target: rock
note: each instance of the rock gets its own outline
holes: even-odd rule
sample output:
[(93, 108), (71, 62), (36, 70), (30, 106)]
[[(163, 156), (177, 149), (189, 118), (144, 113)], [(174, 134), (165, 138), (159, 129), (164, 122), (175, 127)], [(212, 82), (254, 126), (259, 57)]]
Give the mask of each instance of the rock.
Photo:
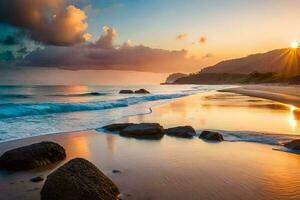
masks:
[(45, 179), (41, 176), (36, 176), (38, 177), (31, 178), (30, 181), (33, 182), (39, 182), (44, 180)]
[(294, 150), (300, 150), (300, 139), (296, 139), (298, 140), (293, 140), (285, 144), (284, 143), (284, 147)]
[(150, 92), (145, 89), (140, 89), (138, 90), (137, 90), (133, 93), (140, 94), (150, 94)]
[(10, 150), (4, 153), (0, 158), (0, 167), (5, 169), (14, 171), (21, 170), (25, 170), (39, 167), (43, 166), (62, 160), (66, 158), (66, 153), (64, 148), (58, 144), (53, 142), (41, 142), (22, 147)]
[(118, 93), (123, 94), (133, 94), (135, 92), (132, 90), (120, 90), (120, 92)]
[(202, 132), (199, 137), (200, 138), (207, 139), (205, 140), (218, 141), (222, 141), (224, 140), (223, 137), (220, 133), (211, 131), (202, 131)]
[(193, 137), (196, 133), (194, 129), (190, 126), (178, 126), (180, 127), (168, 128), (170, 129), (165, 129), (164, 133), (170, 136), (185, 138), (193, 138)]
[(142, 123), (140, 124), (136, 124), (129, 126), (121, 131), (120, 130), (120, 135), (126, 137), (131, 137), (141, 139), (161, 139), (163, 136), (164, 135), (163, 128), (160, 124), (156, 123)]
[(120, 131), (129, 126), (133, 125), (133, 123), (114, 123), (116, 124), (112, 124), (104, 126), (102, 128), (109, 131)]
[(121, 171), (119, 170), (114, 169), (113, 171), (112, 169), (112, 173), (121, 173)]
[(47, 178), (43, 187), (41, 191), (41, 200), (114, 200), (119, 199), (118, 196), (120, 194), (119, 190), (115, 184), (106, 176), (94, 165), (90, 162), (84, 159), (80, 158), (75, 158), (62, 166), (50, 174)]

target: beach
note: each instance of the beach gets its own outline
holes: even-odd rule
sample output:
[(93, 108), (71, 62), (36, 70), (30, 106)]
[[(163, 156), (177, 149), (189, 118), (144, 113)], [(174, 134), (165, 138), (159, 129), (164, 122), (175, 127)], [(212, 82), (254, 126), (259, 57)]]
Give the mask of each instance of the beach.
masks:
[[(190, 125), (194, 127), (199, 135), (202, 130), (217, 130), (224, 136), (225, 141), (216, 143), (204, 141), (195, 136), (192, 140), (165, 136), (160, 140), (141, 140), (121, 137), (117, 134), (106, 132), (100, 128), (92, 130), (51, 134), (4, 142), (0, 144), (0, 154), (10, 149), (41, 141), (54, 141), (66, 148), (67, 158), (61, 162), (37, 169), (12, 173), (1, 172), (0, 179), (1, 196), (8, 200), (25, 199), (39, 199), (39, 192), (44, 182), (33, 183), (28, 180), (38, 175), (46, 176), (58, 167), (75, 157), (82, 157), (92, 162), (111, 179), (116, 183), (120, 190), (122, 199), (204, 199), (221, 200), (238, 199), (295, 200), (300, 198), (300, 171), (300, 158), (298, 154), (285, 152), (281, 145), (285, 142), (299, 138), (299, 113), (296, 104), (280, 99), (273, 99), (261, 96), (248, 94), (236, 94), (238, 89), (230, 89), (234, 91), (219, 92), (211, 91), (192, 95), (161, 102), (151, 107), (151, 112), (123, 117), (112, 122), (156, 122), (167, 128), (182, 125)], [(278, 88), (259, 86), (261, 93), (277, 92), (283, 95), (291, 95), (299, 88), (283, 89), (282, 94)], [(112, 170), (120, 170), (120, 173), (113, 173)]]

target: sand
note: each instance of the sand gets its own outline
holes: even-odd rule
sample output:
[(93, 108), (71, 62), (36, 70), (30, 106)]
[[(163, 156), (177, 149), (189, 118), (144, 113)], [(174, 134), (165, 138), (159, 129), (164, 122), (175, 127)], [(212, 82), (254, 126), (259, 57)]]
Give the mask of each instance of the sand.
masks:
[(290, 86), (264, 85), (250, 85), (241, 87), (234, 88), (221, 90), (221, 92), (231, 92), (250, 96), (268, 99), (296, 106), (296, 107), (300, 107), (300, 86)]
[[(138, 140), (120, 137), (116, 134), (111, 134), (100, 131), (86, 131), (55, 134), (30, 138), (7, 142), (0, 144), (0, 154), (10, 149), (40, 141), (54, 141), (64, 146), (67, 152), (67, 159), (61, 162), (37, 169), (13, 173), (0, 172), (0, 199), (13, 200), (38, 200), (43, 183), (30, 183), (30, 178), (40, 175), (45, 177), (54, 170), (69, 160), (76, 157), (84, 157), (93, 163), (116, 183), (122, 193), (122, 199), (191, 199), (224, 200), (238, 199), (249, 200), (257, 199), (264, 200), (292, 200), (300, 199), (300, 155), (274, 150), (280, 146), (245, 142), (232, 142), (226, 141), (219, 143), (206, 142), (196, 137), (192, 139), (183, 139), (165, 136), (159, 141)], [(209, 129), (213, 127), (222, 128), (229, 130), (252, 129), (260, 121), (266, 120), (273, 115), (277, 129), (273, 130), (293, 131), (291, 124), (282, 120), (291, 115), (290, 111), (284, 105), (271, 101), (229, 93), (220, 92), (195, 95), (178, 99), (153, 107), (153, 113), (148, 115), (131, 116), (120, 121), (127, 122), (147, 122), (152, 121), (159, 122), (166, 127), (185, 124), (193, 125), (199, 131), (204, 128)], [(268, 130), (268, 126), (261, 126), (257, 130)], [(112, 170), (120, 170), (122, 173), (112, 173)]]

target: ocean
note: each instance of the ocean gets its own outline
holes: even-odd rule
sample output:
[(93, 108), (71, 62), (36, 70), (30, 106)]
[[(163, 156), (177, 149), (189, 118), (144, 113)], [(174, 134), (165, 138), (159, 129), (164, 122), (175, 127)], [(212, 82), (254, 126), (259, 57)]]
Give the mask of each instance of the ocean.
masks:
[[(151, 112), (150, 107), (169, 100), (203, 92), (212, 91), (228, 87), (229, 86), (191, 85), (150, 85), (128, 86), (95, 86), (73, 85), (64, 85), (60, 86), (0, 86), (0, 142), (29, 137), (54, 133), (72, 131), (96, 129), (116, 120), (119, 120), (125, 117), (130, 116), (147, 114)], [(142, 88), (150, 90), (151, 94), (118, 94), (121, 89), (130, 89), (135, 90)]]

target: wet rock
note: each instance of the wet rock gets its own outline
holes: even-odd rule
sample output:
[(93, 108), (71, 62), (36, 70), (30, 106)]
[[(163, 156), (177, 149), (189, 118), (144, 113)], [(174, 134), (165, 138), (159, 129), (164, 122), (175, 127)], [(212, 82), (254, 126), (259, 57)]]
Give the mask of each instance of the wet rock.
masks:
[(119, 170), (114, 169), (116, 170), (112, 170), (112, 173), (121, 173), (121, 171)]
[(177, 127), (165, 129), (165, 131), (164, 131), (166, 135), (177, 137), (186, 138), (193, 138), (193, 137), (196, 133), (194, 129), (190, 126), (179, 126)]
[(298, 140), (293, 140), (285, 144), (284, 143), (284, 147), (294, 150), (300, 150), (300, 139), (296, 139)]
[(118, 93), (123, 94), (133, 94), (135, 92), (132, 90), (120, 90), (120, 92)]
[(62, 166), (56, 170), (48, 176), (43, 187), (41, 191), (41, 200), (113, 200), (118, 199), (119, 191), (116, 185), (106, 176), (94, 165), (90, 162), (84, 159), (80, 158), (75, 158)]
[(44, 180), (45, 179), (41, 176), (36, 176), (38, 177), (31, 178), (30, 181), (33, 182), (39, 182)]
[(137, 90), (133, 93), (140, 94), (150, 94), (150, 92), (145, 89), (140, 89), (138, 90)]
[(123, 129), (128, 127), (129, 126), (133, 125), (133, 123), (114, 123), (116, 124), (112, 124), (104, 126), (102, 128), (109, 131), (119, 131), (123, 130)]
[(223, 137), (220, 133), (211, 131), (202, 131), (202, 132), (199, 137), (200, 138), (207, 139), (205, 140), (218, 141), (222, 141), (224, 140)]
[(41, 142), (22, 147), (10, 150), (4, 153), (0, 158), (0, 167), (7, 170), (17, 171), (18, 170), (25, 170), (39, 167), (43, 166), (62, 160), (66, 158), (66, 153), (64, 148), (58, 144), (53, 142)]
[(142, 123), (140, 124), (136, 124), (129, 126), (121, 131), (120, 134), (122, 136), (127, 137), (131, 137), (139, 139), (160, 139), (163, 137), (164, 133), (163, 131), (164, 131), (163, 127), (161, 125), (157, 123)]

